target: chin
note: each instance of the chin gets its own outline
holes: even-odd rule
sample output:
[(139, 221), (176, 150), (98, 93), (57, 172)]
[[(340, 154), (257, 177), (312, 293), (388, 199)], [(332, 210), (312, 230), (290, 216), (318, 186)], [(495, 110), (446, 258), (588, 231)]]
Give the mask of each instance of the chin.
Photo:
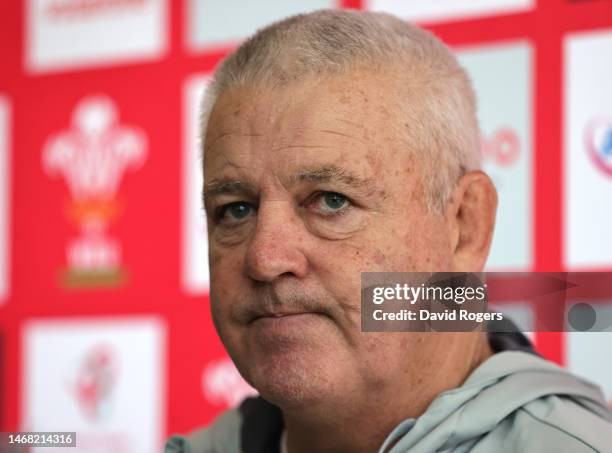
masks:
[(333, 372), (320, 361), (307, 360), (303, 357), (292, 357), (288, 355), (284, 357), (269, 358), (256, 362), (250, 369), (246, 379), (260, 394), (263, 398), (283, 409), (293, 409), (315, 404), (323, 399), (328, 399), (333, 386), (329, 383), (342, 382), (335, 377)]
[(241, 335), (225, 338), (224, 343), (233, 360), (244, 379), (268, 401), (284, 409), (304, 407), (329, 398), (336, 383), (342, 383), (346, 377), (345, 368), (341, 365), (349, 362), (345, 351), (332, 347), (336, 342), (337, 329), (326, 318), (320, 317), (299, 318), (295, 317), (278, 322), (262, 324), (252, 326)]

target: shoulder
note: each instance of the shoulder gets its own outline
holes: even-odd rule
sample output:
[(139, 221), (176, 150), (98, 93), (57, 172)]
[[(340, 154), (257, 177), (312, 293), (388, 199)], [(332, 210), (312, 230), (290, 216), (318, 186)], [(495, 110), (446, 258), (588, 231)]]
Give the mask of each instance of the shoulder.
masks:
[(533, 401), (521, 407), (510, 417), (506, 419), (483, 440), (483, 445), (492, 440), (498, 442), (514, 451), (519, 451), (527, 453), (546, 451), (586, 453), (600, 452), (612, 453), (612, 422), (608, 419), (603, 418), (572, 399), (553, 395)]
[(278, 452), (280, 437), (283, 427), (283, 421), (280, 409), (259, 397), (252, 397), (244, 400), (238, 408), (227, 411), (215, 420), (212, 425), (194, 431), (187, 436), (175, 435), (169, 438), (165, 447), (165, 453), (263, 453)]
[(164, 453), (215, 453), (219, 452), (236, 453), (240, 453), (240, 429), (242, 420), (240, 413), (236, 408), (225, 412), (220, 416), (209, 426), (195, 430), (187, 435), (174, 435), (169, 438), (166, 443)]

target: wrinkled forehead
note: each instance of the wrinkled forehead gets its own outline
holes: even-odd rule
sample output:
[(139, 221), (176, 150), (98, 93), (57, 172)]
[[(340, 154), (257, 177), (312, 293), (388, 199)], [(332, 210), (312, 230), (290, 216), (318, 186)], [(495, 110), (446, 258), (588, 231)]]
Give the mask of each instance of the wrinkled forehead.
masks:
[(402, 112), (397, 98), (384, 79), (368, 74), (354, 74), (350, 76), (321, 79), (312, 78), (275, 89), (262, 86), (245, 86), (230, 89), (221, 93), (212, 111), (206, 132), (204, 157), (206, 178), (212, 177), (228, 165), (228, 161), (238, 167), (245, 166), (254, 170), (272, 165), (283, 166), (308, 165), (317, 161), (324, 163), (346, 163), (357, 167), (362, 160), (378, 172), (383, 166), (397, 165), (398, 152), (406, 157), (409, 144), (402, 126)]

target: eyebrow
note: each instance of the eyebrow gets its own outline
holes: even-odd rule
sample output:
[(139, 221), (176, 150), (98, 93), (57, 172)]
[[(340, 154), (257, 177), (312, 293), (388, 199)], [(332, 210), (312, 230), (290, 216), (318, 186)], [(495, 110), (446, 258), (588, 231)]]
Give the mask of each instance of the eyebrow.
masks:
[[(300, 182), (308, 182), (327, 183), (334, 182), (346, 187), (357, 189), (363, 192), (373, 192), (376, 186), (374, 178), (363, 178), (352, 174), (345, 169), (336, 165), (327, 165), (323, 166), (302, 169), (290, 178), (290, 186)], [(233, 195), (238, 194), (247, 195), (253, 197), (257, 196), (258, 190), (251, 182), (239, 180), (231, 180), (214, 180), (209, 183), (204, 184), (202, 196), (204, 202), (209, 198), (221, 195)]]
[(363, 178), (352, 174), (345, 169), (335, 165), (320, 166), (322, 167), (309, 168), (299, 171), (292, 179), (300, 182), (304, 181), (311, 182), (337, 182), (349, 187), (360, 189), (373, 189), (375, 186), (375, 181), (371, 178)]
[(246, 181), (232, 180), (214, 180), (214, 181), (204, 184), (202, 195), (204, 203), (208, 197), (209, 198), (215, 196), (227, 194), (246, 194), (251, 196), (255, 196), (257, 192), (255, 186), (251, 183)]

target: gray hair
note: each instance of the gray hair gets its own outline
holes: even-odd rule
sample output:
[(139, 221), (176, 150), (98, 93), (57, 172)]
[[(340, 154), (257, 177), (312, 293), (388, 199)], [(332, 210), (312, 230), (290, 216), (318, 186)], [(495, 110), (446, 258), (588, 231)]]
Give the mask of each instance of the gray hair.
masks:
[(216, 101), (222, 92), (238, 86), (261, 85), (274, 88), (288, 85), (308, 76), (345, 75), (357, 69), (385, 73), (393, 70), (416, 95), (417, 103), (412, 97), (402, 110), (407, 116), (404, 122), (411, 149), (423, 156), (427, 167), (422, 177), (430, 211), (442, 213), (456, 183), (464, 172), (480, 167), (479, 129), (476, 117), (476, 99), (469, 78), (452, 53), (444, 44), (430, 33), (388, 14), (350, 10), (321, 10), (306, 14), (296, 15), (272, 24), (260, 30), (247, 40), (218, 66), (204, 96), (201, 113), (202, 145), (205, 137), (207, 124)]

